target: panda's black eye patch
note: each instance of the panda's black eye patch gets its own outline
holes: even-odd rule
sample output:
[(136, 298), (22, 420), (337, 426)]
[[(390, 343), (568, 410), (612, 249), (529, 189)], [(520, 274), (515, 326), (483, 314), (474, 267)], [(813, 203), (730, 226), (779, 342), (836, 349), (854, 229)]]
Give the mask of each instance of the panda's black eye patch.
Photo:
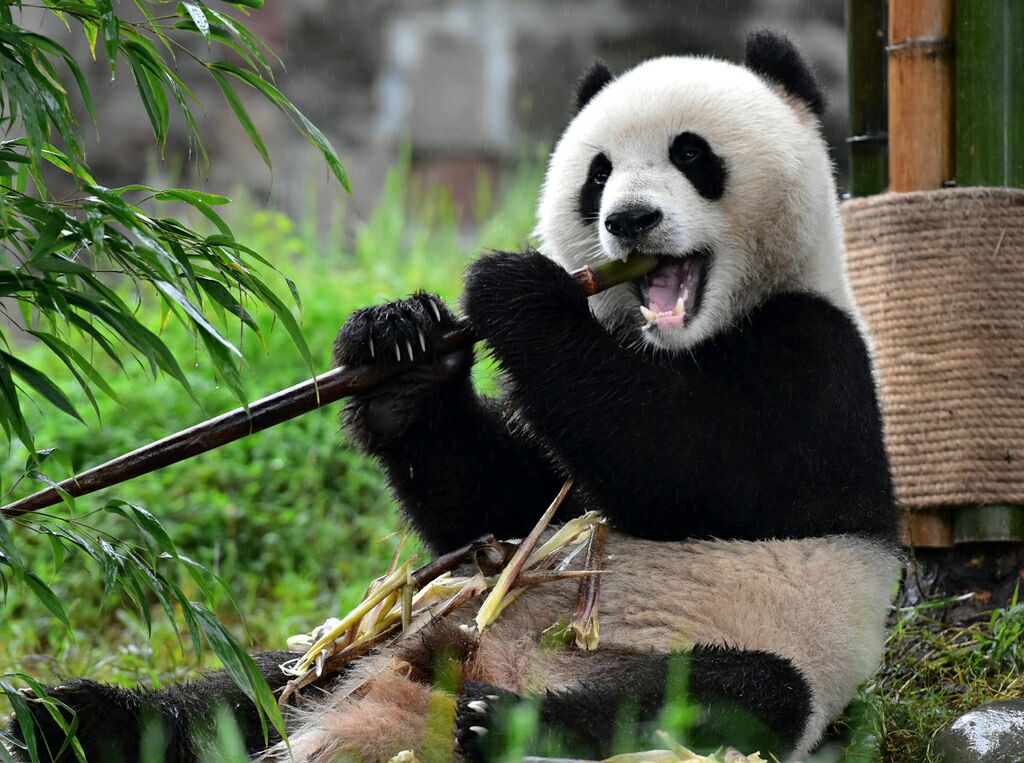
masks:
[(596, 222), (599, 216), (602, 196), (604, 188), (612, 172), (612, 163), (604, 153), (599, 153), (591, 161), (586, 179), (580, 191), (579, 200), (579, 212), (582, 219), (588, 223)]
[(684, 132), (674, 138), (669, 150), (669, 157), (674, 166), (684, 174), (701, 196), (713, 201), (721, 198), (724, 192), (727, 172), (724, 160), (713, 151), (705, 139), (693, 132)]

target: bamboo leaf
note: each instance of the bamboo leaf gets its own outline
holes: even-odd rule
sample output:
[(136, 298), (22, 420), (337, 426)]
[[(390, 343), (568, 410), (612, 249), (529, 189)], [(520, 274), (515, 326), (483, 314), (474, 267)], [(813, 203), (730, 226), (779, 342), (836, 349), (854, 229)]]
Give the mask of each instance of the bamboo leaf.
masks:
[(240, 350), (222, 336), (208, 320), (174, 284), (162, 281), (155, 281), (154, 284), (157, 288), (167, 299), (180, 306), (186, 313), (202, 330), (208, 337), (216, 341), (227, 350), (239, 357), (242, 356)]
[(265, 739), (267, 738), (266, 719), (270, 721), (279, 734), (287, 738), (283, 720), (278, 703), (256, 664), (249, 655), (209, 610), (196, 602), (191, 602), (191, 609), (203, 632), (214, 651), (221, 660), (225, 669), (236, 683), (256, 706), (259, 712)]
[(9, 354), (0, 350), (0, 355), (11, 369), (27, 384), (54, 406), (83, 423), (84, 421), (65, 394), (48, 378), (38, 370)]
[(182, 7), (188, 14), (198, 30), (204, 37), (209, 37), (210, 28), (210, 24), (202, 8), (193, 3), (186, 2), (179, 5), (179, 15), (181, 12)]
[(100, 11), (100, 25), (105, 48), (108, 56), (112, 76), (116, 76), (117, 63), (120, 38), (120, 21), (113, 9), (111, 0), (95, 0), (95, 5)]
[(267, 149), (259, 132), (237, 94), (223, 75), (211, 68), (210, 73), (247, 135), (268, 168), (272, 168), (271, 160)]
[(226, 62), (220, 61), (209, 65), (210, 69), (224, 72), (239, 79), (258, 91), (288, 117), (295, 120), (309, 143), (318, 149), (339, 183), (347, 192), (351, 192), (348, 178), (334, 149), (322, 132), (317, 128), (271, 83), (263, 79), (255, 73)]
[(59, 619), (66, 628), (71, 628), (65, 609), (61, 601), (45, 583), (34, 573), (26, 568), (23, 572), (22, 579), (28, 586), (36, 597), (53, 615)]

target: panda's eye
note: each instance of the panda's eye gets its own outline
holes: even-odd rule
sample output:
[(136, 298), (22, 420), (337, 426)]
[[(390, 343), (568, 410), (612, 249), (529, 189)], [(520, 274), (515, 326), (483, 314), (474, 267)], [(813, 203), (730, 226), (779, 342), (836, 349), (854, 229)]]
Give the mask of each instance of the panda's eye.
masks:
[(684, 165), (691, 165), (699, 161), (706, 153), (707, 144), (697, 136), (690, 133), (683, 133), (675, 138), (670, 148), (670, 158), (674, 165), (680, 168)]
[(669, 149), (669, 158), (673, 165), (689, 180), (700, 195), (709, 200), (719, 200), (723, 195), (728, 172), (725, 160), (715, 152), (704, 138), (694, 132), (682, 132), (674, 138)]
[(613, 169), (610, 161), (605, 154), (601, 153), (596, 156), (592, 161), (588, 173), (588, 179), (590, 183), (599, 186), (604, 186), (607, 182)]
[(612, 163), (604, 153), (599, 153), (590, 161), (585, 181), (580, 189), (579, 196), (579, 213), (583, 221), (589, 224), (595, 223), (599, 216), (601, 200), (605, 186), (609, 179), (612, 171)]

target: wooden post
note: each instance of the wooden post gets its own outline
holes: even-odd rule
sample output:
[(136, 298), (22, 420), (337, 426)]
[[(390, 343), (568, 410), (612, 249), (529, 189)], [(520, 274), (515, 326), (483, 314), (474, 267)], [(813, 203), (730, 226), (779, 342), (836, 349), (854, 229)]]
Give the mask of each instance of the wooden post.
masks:
[(1024, 187), (1024, 3), (1019, 0), (961, 0), (956, 8), (956, 180), (960, 186), (987, 186)]
[[(953, 28), (953, 0), (889, 0), (888, 93), (889, 123), (889, 170), (891, 191), (937, 190), (954, 179), (953, 46), (950, 36)], [(916, 511), (907, 517), (906, 539), (917, 547), (949, 547), (953, 545), (952, 510)]]
[(886, 0), (847, 0), (845, 4), (848, 47), (850, 134), (847, 140), (850, 160), (850, 196), (861, 197), (884, 192), (889, 183), (887, 145), (888, 116), (886, 86)]
[(889, 0), (888, 94), (889, 116), (889, 168), (891, 191), (930, 190), (940, 188), (954, 178), (953, 157), (953, 46), (950, 37), (953, 26), (953, 0)]

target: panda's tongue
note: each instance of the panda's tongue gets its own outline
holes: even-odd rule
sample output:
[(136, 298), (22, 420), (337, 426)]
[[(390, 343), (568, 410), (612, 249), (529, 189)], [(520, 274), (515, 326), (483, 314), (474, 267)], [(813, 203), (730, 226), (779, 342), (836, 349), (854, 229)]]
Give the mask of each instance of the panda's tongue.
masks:
[(681, 326), (684, 322), (686, 313), (693, 308), (700, 277), (701, 265), (699, 258), (689, 257), (684, 259), (668, 258), (662, 260), (658, 266), (647, 274), (648, 312), (643, 313), (648, 322), (661, 326)]

